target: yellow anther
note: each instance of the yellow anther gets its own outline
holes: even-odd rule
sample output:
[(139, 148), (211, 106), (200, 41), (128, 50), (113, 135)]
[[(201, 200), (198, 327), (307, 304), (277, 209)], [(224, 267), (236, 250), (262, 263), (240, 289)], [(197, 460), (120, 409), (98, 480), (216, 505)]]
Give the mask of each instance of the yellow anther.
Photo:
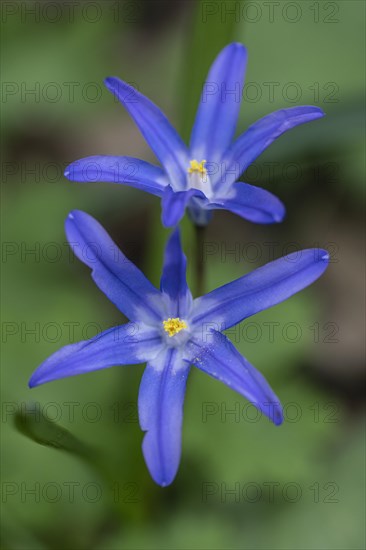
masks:
[(167, 318), (169, 319), (163, 321), (163, 325), (164, 329), (168, 334), (171, 337), (178, 333), (182, 330), (187, 328), (187, 323), (179, 318)]
[(207, 161), (205, 160), (201, 160), (203, 161), (199, 162), (196, 160), (191, 160), (190, 162), (190, 166), (188, 170), (189, 175), (190, 174), (194, 173), (198, 173), (202, 175), (206, 175), (207, 174), (207, 170), (204, 165), (205, 165)]

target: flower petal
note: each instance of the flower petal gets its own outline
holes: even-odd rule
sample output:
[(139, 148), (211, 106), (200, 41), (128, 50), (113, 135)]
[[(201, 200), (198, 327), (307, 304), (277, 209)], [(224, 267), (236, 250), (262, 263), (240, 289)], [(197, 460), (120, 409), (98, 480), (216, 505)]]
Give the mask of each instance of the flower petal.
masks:
[(188, 217), (189, 217), (193, 224), (199, 227), (204, 227), (208, 225), (212, 219), (213, 215), (213, 208), (210, 209), (210, 204), (207, 200), (202, 206), (202, 201), (193, 200), (188, 207), (187, 210)]
[(161, 348), (161, 338), (157, 330), (149, 328), (140, 323), (128, 323), (128, 324), (111, 328), (88, 340), (68, 345), (60, 349), (41, 364), (33, 374), (28, 385), (32, 387), (54, 380), (85, 373), (117, 365), (126, 365), (144, 362), (156, 356)]
[(282, 221), (285, 215), (285, 208), (282, 202), (274, 195), (268, 191), (242, 182), (238, 182), (232, 186), (227, 196), (221, 199), (215, 196), (214, 201), (208, 207), (212, 209), (221, 209), (228, 210), (252, 222), (264, 224), (277, 223)]
[(222, 169), (217, 173), (221, 174), (220, 179), (216, 176), (214, 183), (217, 187), (228, 188), (269, 145), (286, 131), (298, 125), (306, 123), (324, 116), (324, 112), (320, 108), (312, 106), (300, 106), (291, 108), (278, 110), (264, 117), (253, 124), (247, 131), (237, 138), (222, 157)]
[(219, 54), (211, 67), (202, 92), (194, 126), (192, 132), (190, 147), (192, 159), (202, 160), (206, 159), (211, 162), (217, 161), (228, 147), (234, 135), (240, 107), (247, 56), (246, 48), (241, 43), (232, 43), (225, 47)]
[(79, 259), (92, 269), (92, 277), (96, 284), (117, 307), (131, 320), (137, 321), (152, 322), (160, 321), (162, 304), (160, 292), (150, 283), (136, 266), (126, 258), (109, 236), (102, 226), (91, 216), (81, 211), (75, 210), (69, 214), (65, 224), (66, 234), (72, 249)]
[(196, 367), (222, 382), (245, 397), (250, 401), (261, 411), (265, 414), (277, 425), (283, 422), (282, 408), (278, 399), (261, 373), (254, 368), (236, 349), (226, 336), (214, 330), (208, 330), (199, 337), (196, 336), (187, 344), (186, 349), (190, 355), (190, 360)]
[(172, 482), (176, 475), (179, 465), (181, 453), (181, 436), (184, 398), (187, 378), (190, 368), (189, 364), (182, 360), (177, 350), (172, 347), (160, 353), (154, 360), (149, 362), (144, 372), (139, 391), (138, 407), (141, 429), (147, 432), (144, 438), (142, 447), (145, 460), (151, 475), (155, 482), (162, 486), (167, 486)]
[(166, 176), (162, 169), (149, 163), (133, 157), (111, 156), (92, 156), (80, 159), (70, 164), (66, 169), (64, 174), (70, 181), (74, 181), (86, 183), (101, 182), (120, 183), (118, 184), (126, 183), (133, 187), (139, 188), (152, 194), (162, 196), (165, 186), (167, 185)]
[(176, 317), (185, 317), (189, 311), (192, 304), (192, 296), (186, 281), (186, 269), (187, 261), (182, 249), (179, 229), (177, 227), (171, 235), (166, 246), (163, 270), (161, 281), (161, 291), (167, 296), (169, 304), (169, 316)]
[(110, 77), (105, 80), (105, 84), (109, 91), (115, 95), (128, 111), (158, 159), (164, 167), (169, 176), (172, 183), (177, 186), (177, 190), (186, 188), (187, 178), (187, 169), (189, 165), (189, 161), (187, 148), (179, 136), (166, 117), (158, 107), (146, 97), (124, 81), (114, 77)]
[(165, 189), (162, 199), (162, 222), (165, 227), (173, 227), (178, 224), (184, 215), (187, 206), (193, 197), (197, 197), (203, 201), (208, 202), (204, 194), (199, 189), (190, 189), (186, 191), (181, 191), (175, 192), (169, 184)]
[(269, 263), (258, 269), (195, 300), (193, 304), (193, 324), (200, 328), (209, 323), (216, 323), (215, 328), (222, 330), (229, 328), (246, 318), (258, 312), (278, 304), (309, 285), (317, 279), (325, 270), (329, 261), (329, 255), (326, 250), (316, 249), (306, 249), (291, 254)]

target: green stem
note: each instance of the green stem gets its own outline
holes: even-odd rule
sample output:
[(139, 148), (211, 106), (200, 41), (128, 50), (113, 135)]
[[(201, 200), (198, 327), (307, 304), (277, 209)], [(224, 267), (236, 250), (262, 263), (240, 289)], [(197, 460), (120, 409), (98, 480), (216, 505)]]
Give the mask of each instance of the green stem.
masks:
[(196, 290), (196, 297), (203, 295), (205, 291), (205, 267), (203, 255), (204, 246), (205, 226), (201, 226), (195, 225), (195, 233), (196, 237), (195, 242), (195, 268)]

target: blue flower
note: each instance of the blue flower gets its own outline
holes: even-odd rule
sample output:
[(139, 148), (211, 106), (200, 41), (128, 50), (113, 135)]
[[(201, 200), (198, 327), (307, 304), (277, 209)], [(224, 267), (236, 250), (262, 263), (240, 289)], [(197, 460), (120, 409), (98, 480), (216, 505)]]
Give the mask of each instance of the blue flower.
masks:
[(325, 250), (310, 249), (285, 256), (258, 269), (197, 299), (193, 299), (186, 282), (186, 260), (181, 247), (179, 229), (174, 230), (167, 244), (160, 291), (154, 287), (134, 264), (128, 261), (99, 223), (85, 212), (73, 211), (66, 221), (66, 234), (77, 256), (92, 269), (92, 276), (96, 284), (131, 322), (109, 329), (90, 340), (68, 345), (52, 355), (33, 374), (29, 383), (30, 387), (54, 380), (117, 365), (127, 365), (147, 362), (139, 390), (138, 407), (141, 429), (147, 432), (143, 441), (143, 452), (149, 470), (156, 483), (163, 486), (170, 484), (176, 475), (180, 459), (183, 406), (187, 378), (192, 364), (222, 382), (248, 399), (277, 425), (283, 421), (282, 409), (278, 399), (263, 376), (241, 355), (222, 332), (250, 316), (281, 302), (310, 284), (320, 276), (327, 267), (329, 256)]
[(248, 167), (272, 142), (289, 129), (324, 116), (323, 111), (319, 107), (303, 106), (278, 110), (254, 123), (246, 132), (233, 141), (240, 105), (247, 59), (246, 47), (238, 43), (233, 43), (224, 48), (213, 63), (204, 86), (191, 136), (189, 147), (185, 145), (166, 117), (156, 105), (131, 86), (115, 77), (107, 78), (105, 84), (124, 106), (132, 117), (161, 164), (162, 168), (132, 157), (118, 156), (93, 156), (81, 159), (68, 166), (64, 174), (70, 181), (123, 183), (162, 197), (162, 220), (165, 227), (174, 226), (181, 220), (187, 206), (191, 217), (196, 224), (205, 225), (209, 220), (214, 209), (229, 210), (252, 222), (265, 224), (283, 221), (285, 210), (280, 200), (268, 191), (236, 180)]

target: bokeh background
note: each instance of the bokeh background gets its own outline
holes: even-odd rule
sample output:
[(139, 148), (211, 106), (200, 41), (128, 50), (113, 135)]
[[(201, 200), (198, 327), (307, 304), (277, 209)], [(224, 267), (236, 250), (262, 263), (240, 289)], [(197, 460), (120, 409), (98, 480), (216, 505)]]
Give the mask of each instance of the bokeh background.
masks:
[[(364, 27), (365, 3), (351, 0), (286, 2), (111, 1), (59, 2), (2, 2), (2, 272), (2, 547), (8, 549), (224, 549), (364, 549), (364, 437), (363, 354), (364, 340), (363, 185), (365, 177), (363, 146)], [(158, 285), (166, 232), (159, 227), (160, 205), (156, 198), (127, 187), (107, 184), (82, 185), (64, 180), (63, 167), (82, 156), (101, 154), (131, 155), (155, 162), (153, 155), (126, 112), (103, 87), (103, 78), (113, 75), (126, 79), (160, 106), (187, 140), (207, 68), (221, 48), (233, 39), (245, 43), (250, 55), (238, 132), (274, 109), (304, 104), (320, 105), (328, 116), (292, 130), (272, 145), (243, 176), (244, 181), (268, 188), (284, 200), (289, 215), (281, 226), (255, 226), (230, 214), (216, 213), (201, 251), (207, 274), (206, 287), (208, 291), (296, 248), (319, 246), (330, 249), (332, 260), (327, 273), (310, 288), (286, 302), (243, 323), (230, 337), (244, 355), (266, 376), (285, 406), (286, 423), (277, 429), (235, 393), (195, 369), (190, 376), (186, 400), (181, 468), (173, 485), (163, 490), (152, 482), (143, 461), (136, 403), (143, 366), (118, 367), (68, 379), (29, 390), (26, 381), (40, 362), (62, 345), (88, 337), (124, 320), (92, 282), (87, 269), (70, 255), (62, 226), (67, 213), (74, 208), (84, 209), (99, 219), (130, 258)], [(185, 250), (192, 259), (195, 238), (188, 221), (183, 222)]]

